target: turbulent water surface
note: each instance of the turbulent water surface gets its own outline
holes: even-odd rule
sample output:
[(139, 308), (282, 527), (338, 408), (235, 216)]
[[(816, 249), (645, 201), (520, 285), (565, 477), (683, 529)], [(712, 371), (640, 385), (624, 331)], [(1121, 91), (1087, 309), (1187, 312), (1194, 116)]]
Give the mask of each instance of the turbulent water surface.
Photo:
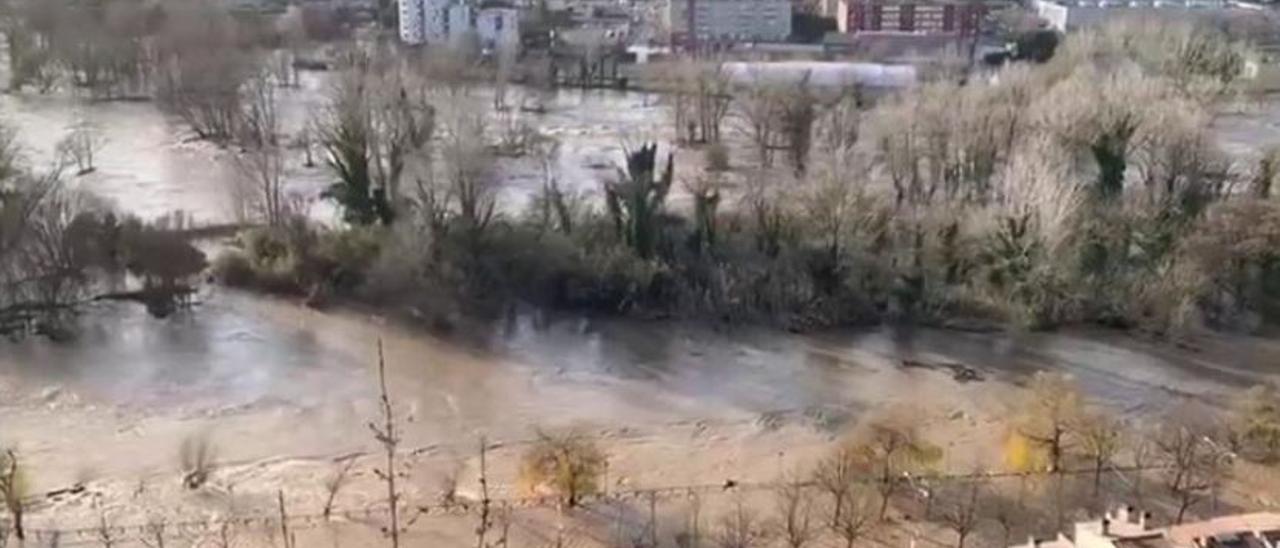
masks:
[[(64, 391), (125, 416), (223, 417), (234, 434), (238, 414), (251, 409), (277, 409), (275, 436), (253, 439), (244, 459), (298, 451), (298, 447), (345, 447), (364, 437), (362, 416), (369, 416), (376, 339), (384, 338), (395, 393), (411, 406), (412, 436), (422, 442), (480, 431), (519, 433), (536, 424), (564, 424), (586, 421), (627, 425), (789, 413), (838, 422), (890, 399), (919, 397), (910, 376), (899, 374), (903, 358), (939, 365), (963, 364), (990, 380), (1022, 382), (1032, 370), (1055, 369), (1073, 372), (1092, 396), (1135, 413), (1192, 397), (1222, 404), (1233, 390), (1274, 377), (1280, 364), (1280, 343), (1260, 338), (1219, 336), (1180, 346), (1109, 332), (1054, 334), (983, 334), (890, 328), (800, 336), (753, 328), (719, 330), (712, 327), (518, 314), (458, 343), (358, 314), (304, 310), (294, 304), (209, 288), (198, 307), (163, 320), (150, 318), (138, 307), (117, 303), (96, 305), (83, 312), (78, 338), (58, 345), (38, 339), (0, 343), (0, 375), (16, 383), (18, 394), (54, 400)], [(150, 218), (180, 209), (206, 221), (228, 220), (229, 151), (190, 141), (181, 126), (143, 102), (82, 105), (62, 97), (4, 96), (0, 105), (35, 165), (50, 161), (52, 147), (78, 115), (102, 127), (107, 141), (95, 172), (73, 182), (113, 202), (119, 209)], [(588, 190), (619, 156), (621, 143), (661, 135), (664, 115), (653, 97), (634, 93), (568, 92), (559, 94), (537, 124), (566, 143), (561, 165), (566, 182)], [(1280, 111), (1271, 105), (1262, 116), (1230, 116), (1219, 125), (1229, 147), (1249, 149), (1275, 138)], [(320, 100), (323, 80), (310, 78), (302, 90), (286, 92), (285, 126), (297, 128)], [(315, 195), (326, 181), (323, 169), (303, 169), (294, 158), (290, 188)], [(528, 195), (540, 183), (518, 164), (509, 175), (511, 193)], [(95, 439), (97, 422), (70, 421), (65, 435)], [(144, 468), (166, 457), (140, 454), (126, 464)], [(25, 414), (6, 418), (20, 431)]]

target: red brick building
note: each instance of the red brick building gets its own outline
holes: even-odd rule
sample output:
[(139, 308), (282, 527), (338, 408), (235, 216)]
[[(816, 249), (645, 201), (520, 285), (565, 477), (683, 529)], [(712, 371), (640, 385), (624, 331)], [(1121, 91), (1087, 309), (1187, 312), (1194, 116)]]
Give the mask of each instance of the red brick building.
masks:
[(977, 2), (938, 1), (934, 2), (891, 2), (883, 0), (840, 0), (837, 20), (840, 32), (855, 34), (862, 32), (890, 32), (935, 35), (973, 36), (977, 34), (986, 11), (985, 5)]

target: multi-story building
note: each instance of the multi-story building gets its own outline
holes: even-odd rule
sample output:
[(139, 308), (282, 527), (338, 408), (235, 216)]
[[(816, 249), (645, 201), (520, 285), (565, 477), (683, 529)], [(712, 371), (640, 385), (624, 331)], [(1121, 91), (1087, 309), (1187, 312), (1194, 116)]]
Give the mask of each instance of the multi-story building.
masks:
[(434, 5), (429, 9), (428, 0), (399, 0), (398, 5), (399, 36), (402, 42), (415, 45), (423, 44), (427, 41), (428, 11), (435, 12)]
[(935, 35), (975, 36), (978, 32), (987, 8), (980, 2), (947, 0), (927, 1), (845, 0), (840, 0), (837, 12), (837, 25), (840, 32), (854, 34), (865, 32), (884, 32)]
[(712, 44), (725, 44), (739, 42), (775, 42), (787, 40), (791, 33), (791, 0), (669, 0), (665, 15), (667, 26), (671, 33), (671, 42), (694, 50)]
[(399, 35), (404, 43), (417, 45), (426, 44), (455, 45), (472, 34), (479, 40), (481, 47), (487, 49), (519, 47), (519, 10), (504, 4), (495, 4), (480, 6), (461, 0), (399, 0)]
[(1029, 6), (1056, 31), (1065, 32), (1098, 25), (1124, 17), (1146, 17), (1166, 15), (1195, 17), (1202, 16), (1225, 16), (1233, 14), (1249, 17), (1265, 16), (1265, 12), (1238, 7), (1238, 3), (1227, 0), (1030, 0)]

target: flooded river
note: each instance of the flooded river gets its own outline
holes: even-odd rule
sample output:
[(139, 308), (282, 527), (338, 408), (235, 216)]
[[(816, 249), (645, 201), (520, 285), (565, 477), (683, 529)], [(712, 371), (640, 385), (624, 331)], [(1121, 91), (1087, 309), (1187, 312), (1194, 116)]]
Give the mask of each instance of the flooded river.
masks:
[[(149, 219), (180, 210), (202, 224), (233, 221), (229, 190), (236, 176), (230, 151), (196, 140), (179, 120), (164, 115), (151, 103), (121, 102), (88, 104), (60, 94), (47, 96), (26, 94), (0, 96), (0, 117), (17, 132), (25, 153), (37, 169), (52, 164), (55, 146), (77, 122), (85, 121), (100, 129), (105, 144), (96, 159), (97, 170), (72, 182), (115, 204), (119, 208)], [(561, 141), (559, 164), (562, 182), (586, 193), (597, 190), (602, 177), (613, 177), (624, 146), (663, 137), (666, 117), (655, 95), (635, 92), (565, 90), (554, 95), (546, 104), (546, 115), (517, 114), (518, 119)], [(324, 104), (328, 86), (326, 73), (305, 73), (298, 88), (279, 91), (280, 125), (285, 136), (295, 136)], [(311, 215), (320, 220), (337, 220), (331, 205), (316, 198), (332, 180), (322, 165), (306, 168), (302, 151), (294, 147), (286, 164), (287, 191), (305, 197), (312, 207)], [(498, 170), (503, 180), (504, 205), (515, 213), (543, 182), (533, 158), (501, 160)], [(476, 91), (476, 104), (487, 108), (491, 101), (488, 90)]]
[[(291, 303), (210, 288), (197, 308), (158, 321), (131, 304), (98, 304), (84, 312), (79, 338), (66, 345), (35, 339), (0, 344), (0, 443), (15, 441), (55, 473), (41, 478), (41, 485), (63, 485), (88, 470), (105, 475), (144, 475), (169, 466), (175, 441), (197, 429), (216, 427), (230, 461), (247, 462), (287, 455), (331, 455), (368, 447), (367, 419), (376, 415), (373, 375), (378, 338), (384, 339), (394, 394), (412, 422), (406, 429), (407, 443), (422, 446), (486, 433), (499, 439), (526, 436), (533, 427), (585, 423), (614, 429), (651, 428), (705, 421), (802, 420), (833, 431), (866, 409), (897, 400), (926, 402), (959, 384), (922, 384), (921, 373), (901, 367), (904, 358), (976, 368), (990, 383), (1020, 383), (1033, 371), (1048, 369), (1072, 372), (1091, 396), (1137, 415), (1189, 396), (1222, 405), (1233, 391), (1280, 375), (1280, 343), (1265, 338), (1218, 336), (1181, 347), (1110, 332), (1043, 334), (985, 334), (888, 328), (801, 336), (766, 330), (578, 318), (549, 319), (523, 313), (470, 335), (465, 342), (444, 339), (355, 312), (316, 312)], [(104, 129), (106, 140), (96, 171), (73, 182), (112, 201), (118, 208), (148, 218), (180, 209), (210, 223), (230, 219), (224, 190), (232, 174), (227, 151), (191, 141), (180, 125), (144, 103), (113, 103), (86, 107), (59, 97), (3, 96), (0, 107), (36, 165), (49, 162), (54, 144), (79, 115)], [(588, 190), (619, 156), (621, 143), (661, 135), (665, 117), (652, 96), (637, 93), (563, 92), (538, 125), (565, 142), (564, 179)], [(309, 77), (301, 90), (286, 92), (285, 125), (297, 128), (320, 99), (323, 80)], [(1246, 117), (1223, 131), (1232, 146), (1272, 139), (1277, 124)], [(304, 169), (296, 158), (290, 170), (293, 189), (314, 194), (327, 183), (322, 169)], [(516, 170), (508, 185), (514, 195), (531, 192), (540, 183)]]
[[(1250, 337), (1213, 337), (1188, 348), (1111, 332), (1052, 334), (982, 334), (924, 329), (879, 329), (800, 336), (752, 328), (725, 330), (681, 324), (571, 318), (535, 321), (532, 313), (472, 334), (470, 343), (444, 339), (353, 312), (317, 312), (276, 300), (219, 290), (207, 295), (203, 306), (157, 321), (136, 306), (104, 303), (85, 312), (77, 341), (58, 345), (37, 339), (0, 345), (0, 378), (9, 379), (10, 407), (0, 402), (0, 415), (8, 432), (27, 432), (49, 451), (48, 460), (69, 475), (85, 467), (104, 473), (144, 475), (170, 466), (175, 440), (202, 428), (217, 429), (229, 458), (249, 462), (286, 455), (335, 454), (368, 448), (366, 421), (375, 415), (376, 340), (383, 339), (394, 395), (410, 420), (406, 441), (416, 447), (474, 438), (480, 431), (496, 439), (519, 439), (537, 428), (584, 425), (593, 429), (654, 430), (701, 421), (740, 423), (801, 422), (834, 434), (869, 408), (905, 401), (948, 413), (946, 397), (984, 398), (997, 392), (967, 392), (948, 376), (902, 367), (902, 359), (969, 365), (985, 378), (973, 386), (1018, 384), (1036, 370), (1071, 372), (1090, 396), (1132, 416), (1147, 416), (1186, 398), (1224, 405), (1235, 391), (1280, 375), (1280, 342)], [(83, 443), (156, 445), (162, 448), (121, 458), (110, 451), (88, 455), (54, 450)], [(88, 412), (52, 419), (43, 409), (64, 406)], [(48, 420), (67, 421), (51, 431)]]

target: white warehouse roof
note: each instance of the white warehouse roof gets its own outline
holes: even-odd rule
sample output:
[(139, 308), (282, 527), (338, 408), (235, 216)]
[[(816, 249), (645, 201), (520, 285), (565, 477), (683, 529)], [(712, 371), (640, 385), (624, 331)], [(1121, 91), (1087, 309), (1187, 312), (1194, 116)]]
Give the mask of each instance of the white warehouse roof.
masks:
[(820, 87), (848, 87), (856, 85), (885, 88), (904, 88), (915, 84), (917, 76), (915, 67), (908, 65), (894, 65), (871, 63), (820, 61), (781, 61), (777, 62), (726, 62), (723, 67), (734, 83), (745, 85), (757, 82), (782, 84), (799, 82), (807, 75), (811, 84)]

